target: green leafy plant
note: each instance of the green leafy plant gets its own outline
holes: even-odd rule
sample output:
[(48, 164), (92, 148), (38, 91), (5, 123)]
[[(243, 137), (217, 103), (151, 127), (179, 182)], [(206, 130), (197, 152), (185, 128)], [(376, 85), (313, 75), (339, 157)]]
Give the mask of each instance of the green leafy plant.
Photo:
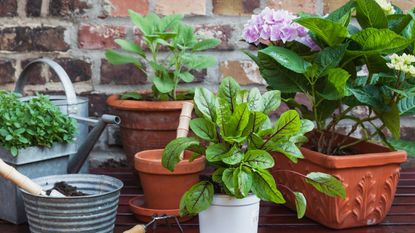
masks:
[(40, 95), (25, 102), (20, 101), (18, 94), (0, 90), (0, 146), (10, 151), (13, 156), (17, 156), (18, 150), (32, 146), (49, 147), (55, 142), (68, 143), (72, 141), (76, 130), (76, 125), (75, 121), (62, 114), (58, 108), (50, 102), (47, 96)]
[[(198, 138), (187, 137), (175, 139), (166, 146), (162, 159), (163, 166), (172, 171), (181, 159), (180, 154), (186, 149), (195, 152), (191, 160), (206, 154), (207, 163), (215, 168), (210, 180), (197, 183), (182, 197), (180, 205), (181, 215), (191, 215), (196, 214), (208, 208), (212, 201), (214, 193), (214, 184), (219, 188), (215, 191), (239, 198), (243, 198), (252, 193), (261, 199), (279, 204), (286, 202), (279, 188), (289, 189), (295, 197), (299, 219), (304, 215), (307, 201), (301, 192), (293, 191), (284, 185), (276, 183), (272, 175), (268, 170), (273, 167), (275, 162), (270, 152), (278, 152), (286, 156), (295, 163), (303, 156), (297, 146), (307, 140), (303, 135), (314, 128), (310, 120), (301, 120), (299, 114), (294, 110), (290, 110), (282, 114), (275, 124), (271, 123), (268, 114), (279, 107), (281, 100), (279, 91), (270, 91), (261, 95), (259, 89), (243, 90), (232, 78), (228, 77), (221, 82), (217, 96), (204, 88), (196, 88), (194, 100), (199, 117), (190, 121), (190, 127)], [(331, 175), (315, 172), (305, 175), (290, 171), (274, 171), (278, 172), (291, 172), (304, 177), (305, 181), (327, 195), (345, 197), (345, 190), (340, 181)]]
[[(272, 41), (263, 41), (252, 44), (260, 48), (257, 55), (246, 52), (259, 66), (262, 76), (267, 82), (270, 89), (280, 90), (285, 101), (291, 108), (295, 108), (301, 112), (303, 118), (316, 122), (316, 131), (310, 146), (315, 150), (328, 154), (339, 154), (343, 150), (365, 140), (380, 138), (383, 143), (393, 148), (384, 135), (385, 129), (389, 130), (395, 139), (400, 137), (400, 115), (415, 114), (415, 97), (414, 86), (415, 80), (411, 75), (400, 73), (387, 65), (390, 59), (389, 55), (393, 53), (401, 54), (406, 53), (411, 55), (414, 51), (415, 27), (414, 11), (410, 11), (406, 15), (397, 7), (385, 2), (380, 5), (374, 0), (351, 0), (343, 6), (324, 17), (303, 15), (294, 19), (293, 24), (298, 24), (304, 27), (313, 43), (317, 45), (317, 50), (315, 46), (306, 46), (296, 41), (289, 41), (285, 43)], [(347, 133), (347, 137), (359, 129), (364, 137), (351, 143), (346, 142), (346, 136), (343, 140), (335, 131), (337, 125), (344, 120), (352, 121), (352, 126)], [(362, 116), (351, 114), (357, 107), (363, 107), (368, 109), (367, 113)], [(296, 93), (302, 93), (308, 101), (310, 106), (296, 100)], [(355, 16), (359, 25), (353, 24), (350, 20)]]
[[(153, 86), (151, 98), (158, 100), (173, 100), (192, 97), (180, 95), (176, 92), (180, 81), (188, 83), (194, 81), (193, 70), (200, 70), (215, 65), (216, 61), (214, 57), (206, 55), (197, 54), (198, 52), (215, 47), (221, 42), (219, 40), (211, 38), (201, 38), (196, 35), (193, 27), (182, 23), (182, 15), (177, 14), (166, 16), (161, 18), (153, 13), (143, 16), (129, 9), (130, 19), (140, 31), (144, 45), (141, 46), (131, 41), (116, 38), (115, 42), (124, 50), (133, 53), (139, 57), (123, 54), (112, 50), (108, 50), (105, 55), (107, 60), (113, 64), (124, 64), (131, 63), (148, 75), (152, 77)], [(136, 93), (127, 93), (121, 97), (127, 99), (141, 99), (144, 97)], [(151, 66), (152, 72), (147, 72), (144, 66), (144, 62)], [(145, 49), (149, 50), (151, 54), (149, 57), (146, 53)], [(159, 55), (165, 50), (168, 54)]]

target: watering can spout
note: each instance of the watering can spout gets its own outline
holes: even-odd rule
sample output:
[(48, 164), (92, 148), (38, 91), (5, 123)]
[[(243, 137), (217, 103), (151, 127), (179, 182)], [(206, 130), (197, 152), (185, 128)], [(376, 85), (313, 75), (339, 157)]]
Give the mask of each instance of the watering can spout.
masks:
[(119, 124), (121, 121), (119, 117), (111, 115), (103, 114), (99, 120), (94, 120), (87, 118), (81, 117), (74, 115), (69, 115), (78, 121), (82, 121), (95, 126), (92, 130), (91, 130), (83, 144), (80, 146), (77, 152), (70, 160), (68, 164), (67, 171), (68, 174), (78, 173), (94, 146), (96, 142), (105, 128), (107, 124)]

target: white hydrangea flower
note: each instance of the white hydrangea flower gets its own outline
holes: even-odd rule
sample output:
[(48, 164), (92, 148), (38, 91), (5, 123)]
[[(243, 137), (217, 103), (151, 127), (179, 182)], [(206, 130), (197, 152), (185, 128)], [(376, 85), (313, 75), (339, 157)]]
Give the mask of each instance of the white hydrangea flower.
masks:
[(413, 55), (407, 54), (405, 53), (400, 56), (396, 54), (393, 54), (390, 56), (391, 62), (386, 64), (389, 68), (394, 69), (398, 71), (401, 71), (412, 76), (415, 76), (415, 66), (412, 64), (415, 63), (415, 56)]
[(396, 12), (393, 6), (390, 1), (386, 0), (374, 0), (378, 3), (385, 13), (387, 15), (395, 14)]

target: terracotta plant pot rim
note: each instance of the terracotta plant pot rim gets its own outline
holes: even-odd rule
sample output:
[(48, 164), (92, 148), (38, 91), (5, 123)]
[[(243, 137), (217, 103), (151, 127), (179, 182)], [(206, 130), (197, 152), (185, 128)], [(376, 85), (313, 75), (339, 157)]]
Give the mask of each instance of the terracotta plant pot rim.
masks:
[[(175, 168), (174, 172), (172, 172), (162, 166), (161, 161), (162, 154), (165, 149), (157, 149), (153, 150), (147, 150), (139, 152), (135, 154), (135, 169), (140, 172), (144, 173), (164, 175), (176, 175), (198, 173), (204, 170), (206, 161), (204, 155), (198, 158), (191, 162), (187, 159), (180, 161)], [(185, 157), (190, 157), (193, 152), (189, 151), (185, 151)]]
[(328, 169), (337, 169), (346, 168), (361, 167), (380, 166), (394, 163), (399, 164), (405, 162), (408, 154), (404, 151), (399, 150), (399, 151), (380, 152), (341, 156), (328, 155), (308, 149), (302, 146), (301, 151), (305, 157), (304, 159), (308, 160), (313, 163), (319, 165)]
[[(174, 111), (182, 108), (183, 102), (192, 102), (192, 100), (165, 101), (158, 101), (136, 100), (121, 100), (119, 94), (114, 94), (110, 96), (106, 100), (107, 105), (116, 109), (126, 110), (130, 110), (153, 111)], [(140, 91), (137, 93), (144, 94), (150, 93), (152, 92), (147, 90), (145, 91)]]

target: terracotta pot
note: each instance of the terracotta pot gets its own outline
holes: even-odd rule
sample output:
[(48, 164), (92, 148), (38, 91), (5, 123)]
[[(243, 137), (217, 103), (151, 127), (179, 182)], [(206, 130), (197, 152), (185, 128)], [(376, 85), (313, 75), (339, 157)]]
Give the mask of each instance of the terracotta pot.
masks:
[(205, 158), (201, 157), (191, 162), (188, 161), (193, 152), (186, 151), (184, 157), (185, 159), (177, 164), (174, 172), (171, 172), (162, 166), (161, 161), (163, 151), (161, 148), (156, 150), (148, 150), (140, 152), (135, 155), (135, 168), (139, 173), (141, 183), (143, 188), (146, 207), (152, 209), (179, 209), (180, 200), (183, 194), (192, 187), (195, 183), (199, 182), (199, 173), (205, 169)]
[[(147, 101), (125, 100), (120, 100), (118, 95), (110, 95), (107, 100), (108, 105), (116, 110), (116, 114), (121, 118), (121, 138), (124, 150), (128, 158), (132, 163), (134, 160), (134, 154), (140, 151), (146, 150), (163, 148), (172, 140), (176, 137), (176, 132), (179, 121), (180, 112), (184, 101)], [(148, 93), (147, 91), (139, 93)]]
[[(331, 156), (316, 152), (305, 148), (300, 148), (305, 158), (301, 160), (296, 164), (291, 163), (283, 154), (274, 154), (276, 161), (276, 166), (273, 168), (272, 173), (277, 182), (285, 185), (295, 191), (299, 191), (303, 192), (307, 200), (307, 207), (306, 216), (330, 228), (339, 229), (371, 225), (378, 224), (384, 219), (392, 204), (400, 174), (400, 164), (406, 161), (406, 151), (392, 151), (385, 147), (365, 142), (356, 145), (353, 149), (360, 153), (356, 155), (344, 156)], [(336, 176), (342, 181), (346, 188), (346, 199), (330, 197), (321, 193), (305, 182), (303, 178), (286, 172), (278, 172), (278, 170), (285, 170), (287, 169), (292, 170), (304, 174), (311, 172), (324, 172)], [(288, 207), (295, 209), (295, 203), (292, 194), (285, 193)], [(356, 140), (351, 137), (350, 140)], [(281, 191), (286, 191), (281, 188)]]

